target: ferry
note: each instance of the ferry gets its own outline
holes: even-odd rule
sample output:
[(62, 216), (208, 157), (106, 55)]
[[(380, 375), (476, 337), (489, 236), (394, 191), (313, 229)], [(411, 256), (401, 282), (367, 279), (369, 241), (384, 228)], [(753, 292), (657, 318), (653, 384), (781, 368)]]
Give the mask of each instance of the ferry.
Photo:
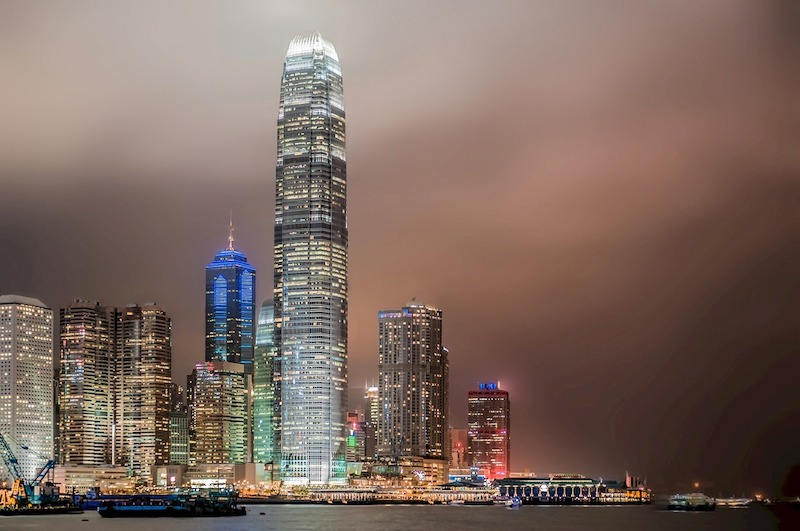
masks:
[(713, 511), (716, 507), (716, 503), (715, 499), (702, 493), (691, 493), (689, 494), (675, 494), (669, 497), (668, 502), (668, 510), (683, 511)]
[(719, 497), (715, 499), (717, 506), (723, 507), (745, 507), (749, 505), (753, 500), (750, 498), (733, 498), (735, 497), (725, 498)]
[(236, 505), (236, 493), (229, 492), (214, 492), (207, 495), (195, 494), (145, 495), (138, 495), (122, 500), (109, 500), (102, 503), (97, 509), (100, 516), (106, 518), (149, 517), (204, 517), (241, 516), (246, 514), (246, 509)]

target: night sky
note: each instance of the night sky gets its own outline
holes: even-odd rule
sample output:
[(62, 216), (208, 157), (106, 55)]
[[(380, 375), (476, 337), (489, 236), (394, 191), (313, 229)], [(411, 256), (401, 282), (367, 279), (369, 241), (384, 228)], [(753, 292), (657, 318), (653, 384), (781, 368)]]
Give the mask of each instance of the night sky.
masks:
[(56, 310), (78, 297), (115, 305), (156, 301), (173, 317), (174, 377), (179, 383), (204, 354), (204, 267), (227, 242), (228, 210), (233, 209), (236, 245), (258, 269), (258, 300), (271, 294), (276, 117), (283, 56), (293, 35), (319, 31), (335, 45), (343, 67), (347, 120), (350, 252), (350, 402), (377, 376), (377, 312), (416, 300), (436, 305), (444, 312), (444, 341), (450, 352), (451, 423), (466, 427), (466, 392), (480, 381), (497, 381), (512, 394), (512, 469), (621, 478), (627, 469), (663, 489), (688, 490), (696, 480), (709, 495), (778, 490), (789, 468), (800, 461), (800, 22), (798, 3), (787, 1), (469, 2), (35, 2), (3, 0), (0, 32), (0, 292), (35, 296)]

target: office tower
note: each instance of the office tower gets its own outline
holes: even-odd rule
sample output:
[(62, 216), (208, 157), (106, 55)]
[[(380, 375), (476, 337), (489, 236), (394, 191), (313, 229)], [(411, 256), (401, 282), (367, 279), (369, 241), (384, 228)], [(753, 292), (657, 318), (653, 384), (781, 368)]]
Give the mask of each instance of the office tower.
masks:
[(467, 452), (468, 443), (467, 440), (467, 429), (462, 429), (450, 428), (449, 432), (450, 436), (450, 460), (449, 464), (451, 468), (460, 469), (464, 469), (468, 467)]
[(246, 373), (251, 374), (252, 368), (254, 337), (254, 311), (256, 271), (254, 267), (247, 262), (247, 256), (233, 248), (233, 225), (231, 221), (227, 248), (219, 252), (206, 269), (206, 361), (222, 361), (244, 364)]
[[(1, 295), (0, 300), (0, 431), (14, 450), (25, 479), (30, 480), (53, 454), (53, 311), (39, 300), (15, 295)], [(0, 482), (12, 480), (4, 466), (0, 471)]]
[(75, 300), (71, 306), (60, 309), (58, 401), (59, 462), (81, 465), (115, 464), (117, 447), (113, 442), (119, 428), (115, 400), (119, 393), (118, 386), (120, 382), (118, 372), (117, 340), (121, 314), (116, 308), (103, 306), (95, 301)]
[(184, 387), (174, 383), (171, 386), (171, 404), (169, 420), (170, 431), (169, 458), (169, 464), (179, 464), (188, 465), (190, 448), (189, 426), (185, 392)]
[(379, 311), (379, 396), (381, 411), (378, 423), (378, 455), (393, 458), (415, 456), (448, 460), (448, 352), (442, 345), (442, 311), (433, 307), (413, 302), (399, 310)]
[(507, 477), (509, 471), (510, 455), (510, 405), (508, 392), (499, 388), (499, 383), (479, 383), (479, 389), (468, 392), (468, 453), (470, 466), (487, 471), (486, 475), (489, 480)]
[(195, 451), (194, 460), (199, 464), (215, 464), (244, 463), (247, 459), (247, 418), (246, 375), (242, 364), (225, 362), (206, 362), (197, 364), (192, 374), (193, 390), (189, 394), (194, 396), (193, 411), (195, 434)]
[(272, 298), (263, 302), (259, 312), (256, 333), (255, 352), (253, 368), (253, 461), (257, 463), (274, 463), (279, 449), (275, 449), (275, 439), (274, 435), (276, 420), (280, 418), (280, 401), (275, 399), (273, 377), (274, 339), (274, 310)]
[(366, 438), (365, 445), (365, 455), (368, 460), (375, 459), (377, 452), (377, 425), (380, 414), (379, 388), (376, 386), (370, 386), (366, 388), (365, 399), (366, 403), (365, 416), (365, 434)]
[(281, 449), (281, 476), (286, 484), (325, 484), (346, 482), (345, 448), (346, 402), (347, 396), (348, 236), (346, 211), (345, 119), (341, 70), (334, 46), (317, 34), (293, 38), (284, 61), (277, 126), (277, 152), (274, 242), (275, 386), (282, 402), (280, 428), (276, 433)]
[(154, 304), (147, 304), (143, 306), (130, 305), (121, 310), (121, 321), (118, 335), (119, 369), (120, 385), (117, 400), (117, 416), (120, 420), (121, 431), (116, 434), (120, 439), (120, 455), (117, 461), (127, 465), (129, 472), (135, 477), (149, 478), (152, 465), (166, 464), (169, 459), (169, 446), (170, 430), (169, 425), (171, 378), (171, 321), (164, 311)]

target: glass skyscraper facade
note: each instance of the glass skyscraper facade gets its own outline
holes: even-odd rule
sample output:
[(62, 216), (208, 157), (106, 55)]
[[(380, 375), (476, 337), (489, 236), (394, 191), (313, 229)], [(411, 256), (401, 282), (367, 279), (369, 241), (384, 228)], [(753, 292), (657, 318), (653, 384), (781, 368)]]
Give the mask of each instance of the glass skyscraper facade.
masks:
[(285, 59), (281, 83), (278, 119), (274, 243), (275, 392), (280, 402), (281, 418), (274, 437), (281, 450), (281, 476), (286, 484), (324, 484), (346, 482), (345, 445), (347, 383), (348, 241), (346, 200), (345, 117), (341, 68), (334, 46), (317, 34), (295, 37), (291, 42)]
[(471, 466), (484, 470), (488, 479), (501, 479), (507, 477), (510, 468), (509, 464), (510, 456), (510, 409), (509, 392), (500, 389), (498, 383), (490, 382), (478, 384), (480, 389), (468, 392), (468, 428), (467, 432), (468, 448), (468, 461)]
[[(53, 454), (54, 447), (53, 434), (53, 311), (39, 300), (15, 295), (1, 295), (0, 300), (0, 431), (14, 450), (25, 479), (30, 480)], [(0, 469), (0, 481), (13, 481), (3, 465)]]
[(115, 400), (118, 395), (117, 352), (117, 339), (121, 316), (116, 308), (103, 306), (94, 301), (76, 300), (73, 304), (60, 310), (60, 356), (58, 390), (59, 424), (59, 443), (58, 462), (85, 465), (113, 464), (115, 459), (113, 436), (117, 424)]
[(206, 353), (205, 358), (206, 362), (218, 361), (241, 363), (245, 366), (245, 372), (251, 375), (254, 344), (254, 311), (256, 272), (254, 267), (247, 262), (247, 256), (233, 248), (233, 238), (231, 233), (228, 247), (217, 254), (214, 259), (206, 268)]
[(379, 413), (377, 429), (378, 435), (378, 457), (396, 458), (413, 456), (449, 460), (448, 427), (449, 404), (448, 399), (449, 372), (448, 351), (442, 344), (442, 313), (440, 309), (422, 304), (412, 303), (398, 310), (379, 311)]
[(275, 439), (274, 435), (277, 421), (280, 417), (280, 400), (275, 400), (273, 376), (273, 361), (275, 352), (274, 337), (274, 308), (272, 299), (267, 299), (260, 308), (256, 330), (256, 337), (253, 380), (253, 460), (257, 463), (275, 463), (275, 459), (279, 452), (275, 447)]

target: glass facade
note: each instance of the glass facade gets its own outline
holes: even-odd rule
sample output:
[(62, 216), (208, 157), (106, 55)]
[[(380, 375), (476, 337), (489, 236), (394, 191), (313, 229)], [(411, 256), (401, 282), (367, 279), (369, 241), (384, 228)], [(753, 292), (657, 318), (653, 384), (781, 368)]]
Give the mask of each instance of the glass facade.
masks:
[(272, 298), (262, 304), (259, 314), (256, 332), (253, 383), (253, 458), (256, 463), (274, 463), (279, 450), (275, 448), (275, 439), (274, 435), (276, 421), (280, 418), (279, 401), (275, 400), (274, 393), (273, 370), (273, 360), (275, 351), (274, 338), (274, 308)]
[(448, 352), (442, 345), (442, 311), (434, 307), (413, 303), (401, 310), (379, 311), (379, 379), (378, 456), (394, 458), (413, 456), (441, 459), (449, 459), (448, 429), (448, 395), (449, 375)]
[(345, 444), (347, 380), (348, 242), (346, 205), (345, 118), (341, 69), (335, 48), (318, 34), (293, 38), (286, 55), (281, 83), (277, 131), (276, 191), (274, 241), (274, 293), (275, 337), (274, 380), (276, 399), (280, 400), (281, 419), (274, 436), (281, 451), (281, 476), (286, 484), (324, 484), (346, 482)]
[(251, 374), (254, 348), (254, 311), (256, 271), (243, 253), (232, 248), (232, 237), (228, 248), (218, 253), (206, 269), (206, 362), (223, 361), (244, 364), (246, 373)]
[(169, 458), (171, 391), (172, 386), (171, 369), (171, 321), (164, 311), (155, 305), (131, 306), (121, 309), (121, 320), (118, 341), (120, 386), (117, 398), (117, 416), (120, 420), (120, 426), (114, 431), (121, 451), (116, 460), (126, 465), (130, 474), (149, 482), (152, 465), (168, 464)]
[[(39, 469), (53, 453), (53, 312), (38, 299), (3, 294), (0, 298), (0, 430), (18, 458), (20, 468), (25, 479), (31, 480)], [(0, 470), (0, 482), (12, 480), (4, 465)]]
[(509, 395), (507, 391), (499, 389), (499, 383), (480, 383), (479, 390), (468, 392), (468, 460), (470, 465), (486, 471), (486, 477), (492, 480), (505, 478), (508, 474), (510, 459), (510, 406)]
[(195, 461), (200, 464), (246, 463), (247, 449), (247, 394), (246, 375), (242, 364), (223, 362), (197, 363), (193, 372), (194, 397), (193, 412), (196, 438)]
[(117, 342), (121, 316), (116, 308), (103, 306), (94, 301), (76, 300), (73, 304), (60, 310), (58, 405), (59, 413), (59, 437), (58, 462), (62, 464), (93, 465), (114, 464), (116, 456), (113, 443), (114, 429), (118, 422), (115, 400), (119, 393)]

